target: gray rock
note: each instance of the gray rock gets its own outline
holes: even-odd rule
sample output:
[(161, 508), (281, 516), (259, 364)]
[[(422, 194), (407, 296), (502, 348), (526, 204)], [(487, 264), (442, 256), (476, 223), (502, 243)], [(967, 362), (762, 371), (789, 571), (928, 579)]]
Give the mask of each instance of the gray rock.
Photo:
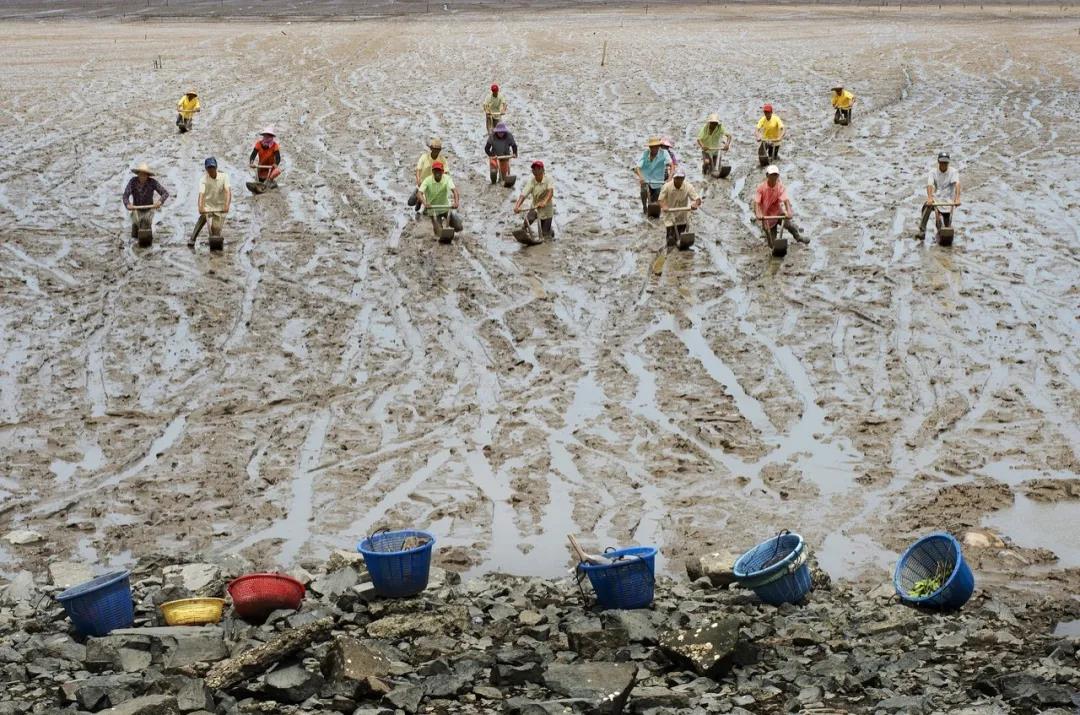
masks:
[(32, 604), (40, 600), (40, 593), (34, 581), (33, 576), (29, 571), (19, 571), (4, 589), (0, 600), (0, 604), (14, 606), (21, 604)]
[(669, 688), (657, 686), (644, 687), (638, 686), (632, 690), (629, 703), (631, 712), (637, 714), (656, 708), (668, 708), (673, 709), (686, 708), (690, 706), (690, 694), (683, 692), (677, 692)]
[(65, 683), (62, 687), (64, 694), (69, 701), (77, 702), (82, 709), (94, 711), (119, 704), (130, 699), (135, 688), (145, 685), (142, 678), (136, 675), (107, 675), (105, 676), (95, 676)]
[(360, 583), (360, 574), (355, 568), (345, 567), (318, 577), (311, 585), (311, 591), (324, 597), (335, 598), (347, 593)]
[(213, 711), (215, 706), (213, 695), (202, 679), (185, 678), (177, 683), (176, 703), (178, 708), (181, 712), (204, 711)]
[(269, 695), (280, 702), (300, 703), (312, 696), (322, 687), (324, 681), (320, 674), (309, 671), (301, 665), (296, 664), (283, 667), (268, 673), (264, 679), (265, 689)]
[(467, 610), (456, 605), (437, 612), (417, 614), (405, 614), (391, 615), (372, 622), (367, 627), (367, 633), (374, 638), (394, 640), (407, 637), (446, 635), (459, 632), (468, 626)]
[(94, 576), (93, 568), (84, 563), (62, 562), (52, 562), (48, 567), (51, 582), (54, 586), (64, 589), (92, 580)]
[(89, 665), (124, 670), (126, 665), (135, 669), (146, 667), (138, 665), (141, 657), (128, 653), (126, 661), (124, 651), (143, 651), (150, 654), (150, 664), (159, 665), (168, 671), (201, 662), (214, 662), (228, 657), (229, 653), (223, 638), (223, 630), (217, 626), (179, 626), (168, 627), (116, 629), (105, 637), (87, 639), (87, 661)]
[(553, 692), (572, 699), (579, 699), (589, 702), (592, 713), (617, 713), (621, 712), (636, 681), (636, 666), (628, 663), (613, 663), (599, 662), (593, 663), (550, 664), (544, 672), (544, 685)]
[(389, 702), (409, 714), (416, 713), (425, 694), (424, 689), (420, 686), (409, 684), (402, 684), (383, 697)]
[(528, 683), (538, 683), (542, 680), (544, 671), (540, 662), (533, 662), (520, 665), (497, 664), (492, 668), (491, 679), (492, 684), (502, 686), (516, 686)]
[(655, 644), (658, 639), (658, 634), (651, 611), (641, 609), (637, 610), (610, 610), (602, 613), (601, 618), (606, 628), (617, 628), (625, 631), (629, 641)]
[(733, 570), (739, 555), (726, 551), (703, 555), (696, 558), (692, 558), (687, 561), (686, 570), (691, 582), (703, 577), (708, 579), (714, 587), (723, 587), (735, 582)]
[(325, 569), (328, 574), (343, 568), (349, 567), (366, 576), (366, 567), (362, 554), (356, 551), (351, 551), (339, 549), (332, 552), (327, 560)]
[(166, 585), (176, 585), (193, 594), (200, 595), (211, 595), (202, 593), (210, 588), (208, 587), (219, 585), (221, 578), (221, 570), (217, 565), (208, 563), (195, 563), (179, 566), (169, 566), (162, 570)]
[(1047, 682), (1027, 673), (1011, 673), (999, 677), (998, 686), (1003, 697), (1015, 705), (1039, 706), (1052, 705), (1073, 705), (1072, 695), (1076, 691), (1065, 686)]
[(927, 704), (927, 700), (925, 697), (907, 696), (896, 696), (884, 699), (877, 703), (877, 708), (889, 712), (897, 712), (914, 715), (919, 715), (926, 712)]
[(736, 619), (717, 619), (696, 629), (672, 631), (662, 634), (659, 642), (661, 649), (677, 662), (685, 665), (700, 675), (718, 680), (726, 674), (735, 663), (734, 655), (739, 644), (739, 624)]
[(13, 530), (4, 535), (3, 539), (12, 545), (28, 545), (38, 543), (44, 540), (41, 534), (32, 530), (23, 529), (21, 530)]
[(128, 700), (106, 711), (110, 715), (179, 715), (175, 697), (166, 695), (148, 695)]
[(389, 692), (392, 688), (382, 679), (392, 673), (393, 662), (380, 652), (354, 638), (339, 635), (331, 645), (322, 663), (322, 672), (331, 683), (345, 683), (349, 690), (338, 690), (342, 695), (351, 692), (352, 696), (380, 695)]
[(569, 628), (567, 632), (570, 648), (584, 658), (594, 658), (601, 650), (613, 650), (627, 645), (629, 641), (627, 632), (620, 628), (594, 628), (587, 624), (575, 624)]

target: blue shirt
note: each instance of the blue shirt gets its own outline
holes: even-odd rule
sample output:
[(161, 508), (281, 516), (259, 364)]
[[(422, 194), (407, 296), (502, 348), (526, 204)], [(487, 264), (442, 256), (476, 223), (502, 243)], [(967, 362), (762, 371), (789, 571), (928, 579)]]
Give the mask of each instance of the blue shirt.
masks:
[(639, 163), (639, 166), (647, 184), (652, 188), (661, 188), (666, 181), (666, 167), (671, 164), (671, 158), (667, 152), (660, 148), (655, 158), (650, 160), (649, 155), (649, 149), (645, 150)]

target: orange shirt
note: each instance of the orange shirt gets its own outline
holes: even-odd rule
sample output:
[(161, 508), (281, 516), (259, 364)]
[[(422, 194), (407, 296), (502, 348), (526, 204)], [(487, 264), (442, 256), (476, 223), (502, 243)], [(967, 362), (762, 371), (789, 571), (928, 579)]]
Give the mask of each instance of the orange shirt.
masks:
[[(755, 201), (759, 206), (763, 216), (776, 216), (783, 215), (783, 201), (789, 200), (783, 183), (778, 179), (775, 186), (770, 187), (766, 180), (757, 187), (755, 194)], [(775, 224), (776, 220), (770, 220), (765, 222), (770, 227)]]
[[(257, 164), (264, 166), (275, 166), (277, 162), (275, 158), (276, 154), (280, 151), (280, 145), (275, 140), (270, 147), (266, 148), (260, 139), (254, 144), (254, 149), (257, 154)], [(259, 179), (265, 178), (268, 173), (267, 169), (259, 169)]]

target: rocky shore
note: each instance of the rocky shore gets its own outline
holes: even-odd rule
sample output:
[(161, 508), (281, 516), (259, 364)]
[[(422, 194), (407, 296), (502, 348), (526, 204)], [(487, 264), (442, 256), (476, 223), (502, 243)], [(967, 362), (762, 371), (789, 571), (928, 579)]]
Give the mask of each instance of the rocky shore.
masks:
[[(326, 563), (292, 572), (309, 586), (300, 610), (275, 612), (261, 626), (245, 623), (230, 612), (218, 626), (163, 627), (158, 605), (194, 595), (224, 595), (227, 581), (252, 567), (237, 556), (206, 563), (177, 564), (163, 558), (144, 558), (131, 572), (136, 625), (101, 638), (79, 637), (52, 595), (87, 575), (79, 564), (52, 564), (47, 575), (22, 572), (0, 590), (0, 714), (108, 712), (125, 715), (232, 713), (340, 713), (363, 715), (430, 713), (626, 713), (657, 715), (673, 713), (1046, 713), (1072, 715), (1080, 705), (1080, 640), (1052, 634), (1056, 623), (1080, 616), (1077, 600), (1008, 596), (1008, 601), (978, 590), (962, 611), (950, 614), (924, 612), (901, 605), (887, 582), (876, 586), (834, 583), (814, 569), (815, 588), (803, 605), (767, 606), (731, 581), (720, 560), (703, 557), (688, 565), (690, 580), (658, 579), (652, 610), (598, 612), (584, 602), (592, 597), (588, 584), (492, 574), (463, 582), (457, 574), (434, 568), (428, 589), (419, 597), (392, 601), (376, 597), (358, 554), (337, 551)], [(252, 653), (276, 652), (273, 663), (250, 666)]]

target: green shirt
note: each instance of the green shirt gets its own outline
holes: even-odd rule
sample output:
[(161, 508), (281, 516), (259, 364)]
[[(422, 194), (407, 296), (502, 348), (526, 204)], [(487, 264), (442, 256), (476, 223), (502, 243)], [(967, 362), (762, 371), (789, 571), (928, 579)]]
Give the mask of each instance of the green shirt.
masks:
[[(433, 175), (429, 176), (422, 181), (419, 187), (420, 192), (424, 195), (426, 203), (430, 206), (450, 206), (452, 202), (452, 193), (455, 186), (453, 181), (448, 175), (444, 174), (441, 181), (436, 181)], [(449, 208), (431, 209), (427, 210), (428, 215), (448, 212)]]
[(483, 105), (486, 112), (490, 114), (501, 114), (505, 112), (505, 100), (501, 94), (497, 96), (492, 94), (488, 98)]
[(714, 151), (718, 150), (726, 133), (722, 123), (718, 123), (716, 130), (710, 133), (708, 130), (708, 122), (702, 126), (698, 134), (698, 138), (707, 150)]

